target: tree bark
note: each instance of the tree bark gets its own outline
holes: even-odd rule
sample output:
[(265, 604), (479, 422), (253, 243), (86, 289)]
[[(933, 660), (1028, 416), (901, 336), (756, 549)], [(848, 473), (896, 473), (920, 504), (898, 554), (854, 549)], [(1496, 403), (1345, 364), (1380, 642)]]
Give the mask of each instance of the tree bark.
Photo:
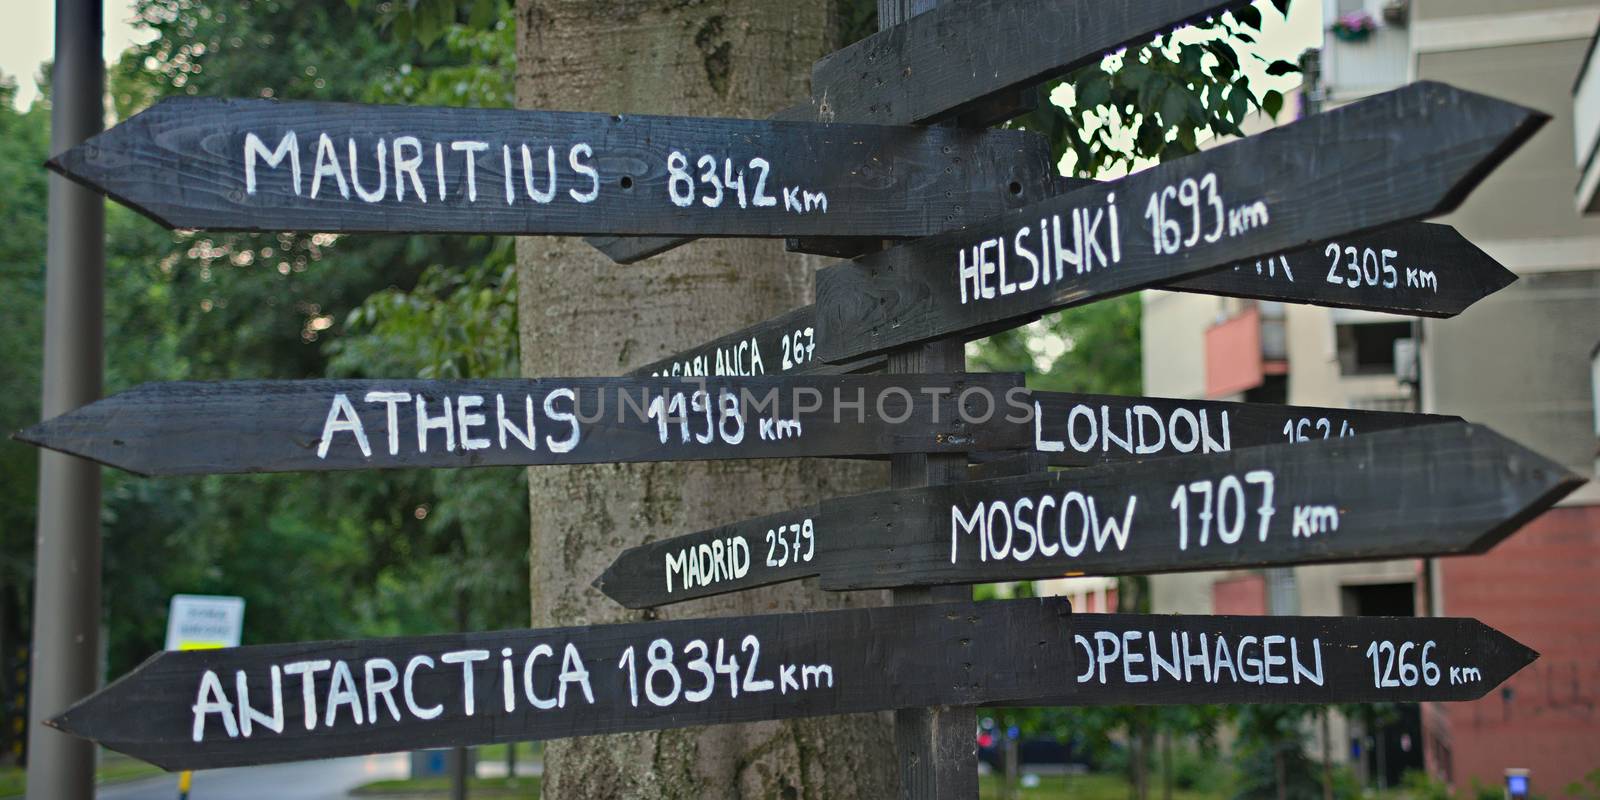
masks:
[[(788, 0), (778, 3), (593, 0), (518, 0), (518, 96), (520, 107), (630, 114), (645, 113), (763, 117), (808, 95), (810, 65), (834, 44), (832, 0)], [(787, 255), (778, 241), (704, 240), (631, 267), (617, 266), (577, 239), (529, 238), (518, 241), (519, 310), (523, 373), (530, 376), (611, 376), (710, 338), (810, 302), (818, 259)], [(631, 621), (652, 615), (621, 609), (589, 585), (624, 547), (884, 485), (884, 467), (833, 461), (572, 466), (530, 469), (532, 620), (538, 626)], [(544, 798), (881, 798), (895, 795), (895, 762), (888, 714), (641, 733), (551, 742), (545, 749)], [(884, 592), (825, 596), (807, 583), (742, 592), (661, 609), (662, 618), (700, 617), (884, 604)], [(769, 368), (782, 354), (761, 354)]]

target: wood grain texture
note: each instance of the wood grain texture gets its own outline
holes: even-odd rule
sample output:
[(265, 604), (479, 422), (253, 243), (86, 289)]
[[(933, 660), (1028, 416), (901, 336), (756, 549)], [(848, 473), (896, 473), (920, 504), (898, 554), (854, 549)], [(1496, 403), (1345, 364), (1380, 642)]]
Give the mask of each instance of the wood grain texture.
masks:
[(1243, 3), (1238, 0), (1116, 0), (1087, 3), (1068, 0), (971, 0), (944, 4), (903, 21), (818, 60), (812, 71), (812, 101), (819, 119), (894, 124), (924, 124), (983, 109), (974, 119), (993, 119), (994, 96), (1022, 90), (1096, 60), (1107, 52)]
[[(1189, 279), (1257, 256), (1445, 212), (1455, 207), (1480, 180), (1549, 118), (1542, 113), (1436, 83), (1421, 82), (1117, 180), (1074, 191), (961, 231), (929, 237), (817, 272), (818, 358), (834, 364), (940, 336), (976, 337), (1029, 321), (1044, 313), (1127, 292)], [(1028, 264), (1042, 253), (1045, 258), (1033, 272)]]
[(609, 463), (949, 452), (1026, 447), (1026, 428), (965, 409), (985, 394), (1000, 396), (1021, 384), (1020, 375), (986, 374), (955, 376), (823, 376), (691, 379), (613, 378), (447, 381), (407, 380), (343, 380), (150, 383), (91, 404), (16, 434), (20, 440), (145, 475)]
[[(1581, 477), (1479, 425), (1446, 423), (1320, 441), (1244, 448), (1225, 453), (1133, 460), (1074, 470), (865, 494), (824, 501), (817, 507), (650, 543), (622, 553), (598, 582), (607, 595), (630, 607), (652, 606), (815, 574), (823, 588), (835, 590), (1039, 579), (1068, 574), (1120, 575), (1400, 558), (1484, 552), (1583, 483)], [(668, 594), (665, 554), (742, 537), (754, 557), (737, 583), (714, 579)], [(785, 557), (793, 548), (781, 539), (774, 548), (766, 532), (776, 521), (807, 519), (816, 545), (796, 564)]]
[[(1539, 657), (1537, 653), (1503, 633), (1471, 618), (1207, 616), (1193, 615), (1078, 614), (1072, 623), (1077, 672), (1064, 680), (1072, 687), (1056, 696), (1005, 704), (1023, 706), (1073, 706), (1268, 703), (1313, 703), (1464, 701), (1482, 697)], [(1378, 663), (1376, 674), (1369, 648), (1377, 649)]]
[[(1184, 292), (1434, 317), (1450, 317), (1514, 281), (1517, 277), (1448, 225), (1429, 223), (1401, 223), (1369, 233), (1314, 243), (1291, 251), (1257, 257), (1253, 261), (1155, 288)], [(816, 306), (806, 306), (631, 371), (632, 375), (725, 374), (827, 374), (873, 372), (883, 368), (881, 355), (831, 365), (813, 358), (817, 337)], [(784, 358), (786, 339), (790, 353), (796, 340), (803, 342), (806, 359)]]
[(814, 359), (816, 309), (808, 305), (776, 317), (719, 337), (705, 343), (629, 371), (632, 376), (729, 375), (771, 375), (844, 374), (881, 371), (886, 363), (883, 356), (875, 356), (840, 364), (826, 364)]
[[(171, 770), (212, 768), (432, 748), (908, 708), (942, 704), (998, 702), (1054, 692), (1075, 665), (1069, 634), (1070, 606), (1064, 599), (1042, 599), (901, 608), (880, 608), (382, 639), (285, 644), (157, 654), (132, 672), (52, 719), (53, 726)], [(218, 686), (237, 717), (236, 674), (243, 672), (252, 708), (271, 715), (274, 695), (282, 699), (282, 732), (255, 721), (250, 736), (228, 736), (221, 711), (203, 713), (197, 742), (196, 707), (208, 670), (221, 678)], [(405, 700), (404, 686), (391, 684), (392, 713), (383, 694), (369, 695), (369, 664), (387, 659), (372, 675), (401, 678), (419, 655), (430, 660), (413, 670), (411, 697), (421, 709), (438, 704), (438, 716), (423, 720)], [(270, 669), (308, 661), (325, 663), (308, 681), (297, 673), (286, 674), (275, 694)], [(347, 688), (363, 716), (357, 723), (352, 703), (336, 702), (329, 716), (330, 694)], [(445, 654), (478, 651), (482, 661), (444, 663)], [(560, 698), (562, 672), (567, 675), (564, 704), (549, 709), (535, 706)], [(721, 663), (737, 662), (734, 688), (728, 672), (716, 672), (720, 647)], [(348, 667), (349, 683), (335, 683), (339, 663)], [(531, 653), (542, 644), (550, 648), (528, 668)], [(591, 700), (574, 675), (585, 670)], [(633, 690), (624, 654), (632, 648)], [(563, 669), (568, 646), (575, 655)]]
[[(241, 99), (170, 98), (55, 158), (51, 167), (169, 226), (218, 230), (445, 233), (694, 235), (784, 238), (790, 236), (916, 237), (947, 229), (1038, 199), (1053, 173), (1046, 145), (1037, 134), (1017, 131), (983, 131), (729, 119), (460, 108), (386, 106)], [(272, 168), (268, 160), (291, 131), (296, 139)], [(412, 172), (403, 172), (394, 156), (403, 137), (415, 137), (402, 150)], [(676, 184), (669, 169), (674, 151), (686, 158)], [(391, 156), (379, 170), (379, 142)], [(746, 202), (733, 186), (743, 173)], [(261, 143), (259, 154), (247, 146), (253, 133)], [(253, 192), (247, 177), (247, 154), (255, 177)], [(549, 191), (554, 163), (554, 194), (537, 201)]]

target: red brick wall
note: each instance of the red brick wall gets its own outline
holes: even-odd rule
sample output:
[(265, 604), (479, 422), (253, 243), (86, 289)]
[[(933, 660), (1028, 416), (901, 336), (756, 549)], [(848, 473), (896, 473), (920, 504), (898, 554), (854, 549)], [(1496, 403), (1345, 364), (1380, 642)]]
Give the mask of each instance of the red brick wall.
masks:
[(1564, 796), (1564, 786), (1600, 766), (1600, 505), (1551, 509), (1485, 555), (1439, 559), (1444, 606), (1440, 615), (1475, 617), (1540, 652), (1540, 658), (1483, 699), (1468, 703), (1432, 704), (1424, 713), (1430, 769), (1464, 789), (1474, 777), (1491, 785), (1501, 785), (1505, 767), (1529, 767), (1534, 793), (1549, 797)]

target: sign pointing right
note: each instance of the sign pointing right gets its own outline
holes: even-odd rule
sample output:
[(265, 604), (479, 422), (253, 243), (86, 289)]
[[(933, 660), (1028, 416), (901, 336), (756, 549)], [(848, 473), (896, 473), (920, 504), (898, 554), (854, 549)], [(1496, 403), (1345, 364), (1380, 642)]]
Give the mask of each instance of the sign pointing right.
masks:
[(604, 593), (628, 607), (652, 606), (812, 576), (826, 589), (839, 590), (1035, 579), (1071, 574), (1139, 574), (1484, 552), (1584, 482), (1566, 469), (1480, 426), (1452, 422), (1300, 444), (1244, 448), (1224, 453), (1122, 462), (1051, 473), (861, 494), (625, 550), (595, 583)]
[(1495, 629), (1471, 618), (1210, 616), (1145, 614), (1076, 614), (1072, 618), (1075, 673), (1061, 694), (1007, 705), (1077, 706), (1242, 703), (1319, 703), (1449, 701), (1478, 699), (1539, 657), (1537, 653)]
[[(1140, 289), (1190, 279), (1241, 260), (1446, 212), (1458, 205), (1483, 177), (1548, 119), (1546, 114), (1437, 83), (1421, 82), (1117, 180), (1073, 191), (999, 216), (983, 224), (921, 239), (817, 272), (817, 359), (838, 363), (937, 338), (959, 335), (974, 338), (1036, 318), (1044, 313)], [(1376, 252), (1379, 281), (1390, 280)]]
[[(1475, 302), (1511, 284), (1517, 277), (1450, 226), (1431, 223), (1403, 223), (1367, 233), (1318, 242), (1307, 246), (1248, 259), (1231, 267), (1154, 288), (1185, 292), (1443, 318), (1456, 316)], [(882, 355), (831, 364), (815, 359), (818, 342), (816, 306), (808, 305), (639, 367), (629, 374), (639, 376), (802, 374), (858, 373), (882, 369)]]

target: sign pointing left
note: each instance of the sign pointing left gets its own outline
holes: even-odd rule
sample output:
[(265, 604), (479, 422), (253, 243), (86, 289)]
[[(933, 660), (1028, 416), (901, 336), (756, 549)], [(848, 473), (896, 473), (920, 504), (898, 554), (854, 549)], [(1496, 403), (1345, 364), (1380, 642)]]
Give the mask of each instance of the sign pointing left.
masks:
[(343, 380), (150, 383), (93, 403), (20, 432), (17, 439), (144, 475), (166, 475), (423, 467), (428, 468), (965, 452), (1026, 447), (1031, 430), (990, 411), (986, 403), (1014, 398), (1027, 411), (1019, 375), (801, 376), (733, 378), (566, 378), (451, 381), (409, 380)]
[(387, 106), (245, 99), (172, 98), (51, 160), (50, 167), (172, 227), (218, 230), (441, 233), (681, 235), (759, 237), (919, 237), (945, 229), (950, 218), (977, 219), (1044, 197), (1053, 172), (1047, 143), (1036, 134), (1020, 132), (491, 109)]
[(993, 703), (1061, 693), (1074, 666), (1068, 602), (1059, 599), (927, 605), (370, 640), (300, 643), (160, 654), (47, 723), (170, 770), (212, 768), (418, 749), (933, 706)]

